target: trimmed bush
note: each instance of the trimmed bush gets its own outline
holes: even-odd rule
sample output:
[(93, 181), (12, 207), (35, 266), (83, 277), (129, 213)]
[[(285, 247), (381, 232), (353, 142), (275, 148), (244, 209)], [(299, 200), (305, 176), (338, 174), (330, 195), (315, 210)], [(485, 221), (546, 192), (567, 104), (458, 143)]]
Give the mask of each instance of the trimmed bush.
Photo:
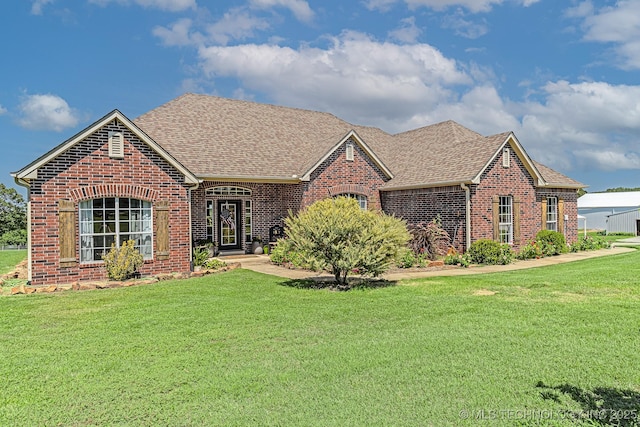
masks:
[(366, 276), (377, 276), (385, 271), (394, 263), (401, 252), (406, 246), (410, 236), (403, 221), (392, 216), (367, 210), (362, 210), (355, 199), (344, 197), (337, 197), (316, 202), (295, 215), (286, 219), (287, 235), (295, 252), (299, 252), (305, 260), (311, 260), (320, 268), (329, 270), (334, 276), (337, 284), (347, 287), (347, 275), (354, 271)]
[(103, 256), (104, 265), (107, 272), (108, 277), (113, 280), (121, 281), (129, 278), (145, 263), (142, 255), (135, 247), (135, 243), (132, 239), (122, 243), (119, 249), (113, 243), (110, 252)]
[(481, 239), (472, 243), (466, 254), (469, 256), (471, 263), (497, 265), (505, 265), (511, 263), (513, 259), (513, 252), (508, 244), (499, 244), (501, 243), (488, 239)]
[(569, 249), (572, 252), (603, 249), (611, 247), (611, 243), (608, 241), (602, 238), (587, 236), (580, 236), (578, 241), (572, 244)]
[(564, 235), (560, 232), (549, 230), (540, 230), (536, 235), (536, 242), (542, 246), (542, 250), (545, 256), (556, 255), (563, 253), (567, 251), (567, 247)]

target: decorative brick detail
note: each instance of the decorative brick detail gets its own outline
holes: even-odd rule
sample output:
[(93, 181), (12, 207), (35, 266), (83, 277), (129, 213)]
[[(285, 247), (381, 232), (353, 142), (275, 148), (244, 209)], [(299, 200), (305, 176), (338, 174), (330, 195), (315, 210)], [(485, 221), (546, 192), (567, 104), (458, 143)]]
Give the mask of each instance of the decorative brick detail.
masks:
[[(154, 259), (146, 261), (141, 270), (142, 274), (181, 272), (189, 272), (191, 244), (189, 237), (189, 190), (184, 181), (184, 176), (117, 120), (113, 120), (65, 152), (38, 169), (38, 178), (33, 181), (30, 189), (31, 223), (32, 285), (65, 283), (90, 280), (103, 280), (107, 275), (102, 263), (77, 263), (73, 266), (65, 267), (60, 265), (58, 200), (69, 199), (74, 202), (77, 211), (79, 201), (100, 197), (132, 197), (154, 202), (165, 199), (169, 204), (169, 224), (170, 256), (165, 260)], [(125, 158), (117, 159), (108, 157), (108, 135), (110, 131), (124, 132)], [(79, 261), (79, 245), (76, 240), (75, 258)], [(156, 236), (154, 232), (154, 258), (156, 251)], [(75, 230), (79, 227), (76, 219)]]
[(127, 197), (154, 202), (159, 199), (159, 191), (143, 186), (131, 184), (105, 184), (101, 185), (85, 186), (68, 190), (68, 197), (75, 202), (104, 197)]

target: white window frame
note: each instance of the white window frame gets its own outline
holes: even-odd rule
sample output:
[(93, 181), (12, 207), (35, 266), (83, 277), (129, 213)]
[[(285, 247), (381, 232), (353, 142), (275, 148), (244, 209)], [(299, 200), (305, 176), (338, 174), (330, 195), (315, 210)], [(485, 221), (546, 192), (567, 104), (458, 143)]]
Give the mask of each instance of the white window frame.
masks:
[(209, 196), (251, 196), (252, 192), (250, 189), (242, 187), (232, 186), (215, 186), (217, 187), (208, 188), (205, 193)]
[(513, 196), (499, 196), (498, 215), (498, 230), (499, 242), (502, 243), (513, 244)]
[(546, 230), (558, 231), (558, 198), (554, 196), (550, 196), (552, 197), (547, 197), (546, 218)]
[(135, 246), (141, 253), (146, 261), (153, 258), (153, 219), (151, 202), (133, 198), (104, 197), (82, 201), (79, 205), (80, 263), (91, 263), (102, 262), (101, 257), (110, 251), (111, 243), (115, 243), (118, 248), (122, 242), (130, 239), (136, 241)]

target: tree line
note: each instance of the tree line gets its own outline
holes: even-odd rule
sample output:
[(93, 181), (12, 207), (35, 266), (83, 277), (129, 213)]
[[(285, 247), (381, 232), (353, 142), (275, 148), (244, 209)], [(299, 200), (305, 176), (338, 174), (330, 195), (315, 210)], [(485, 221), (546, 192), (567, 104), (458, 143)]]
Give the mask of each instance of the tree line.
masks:
[(0, 246), (9, 245), (25, 245), (27, 242), (27, 205), (25, 199), (15, 189), (7, 187), (0, 182)]

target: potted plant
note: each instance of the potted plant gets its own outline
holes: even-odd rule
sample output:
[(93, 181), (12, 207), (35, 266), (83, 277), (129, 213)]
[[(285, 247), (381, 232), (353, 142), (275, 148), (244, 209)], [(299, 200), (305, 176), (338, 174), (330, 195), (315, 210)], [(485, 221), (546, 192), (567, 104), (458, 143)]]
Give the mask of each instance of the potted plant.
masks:
[(251, 252), (255, 254), (261, 254), (263, 253), (262, 244), (262, 239), (257, 236), (253, 238), (251, 249)]

